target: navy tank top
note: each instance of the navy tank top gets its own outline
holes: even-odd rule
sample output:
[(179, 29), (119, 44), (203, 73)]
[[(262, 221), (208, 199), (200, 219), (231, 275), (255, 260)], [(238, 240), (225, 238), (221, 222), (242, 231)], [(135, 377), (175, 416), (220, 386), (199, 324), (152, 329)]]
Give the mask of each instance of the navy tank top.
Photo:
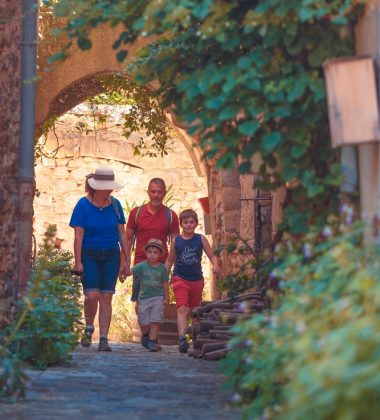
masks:
[(196, 234), (190, 239), (183, 239), (181, 235), (176, 237), (174, 245), (176, 253), (176, 259), (173, 274), (189, 281), (194, 281), (203, 279), (202, 267), (201, 266), (203, 246), (202, 239), (200, 234)]

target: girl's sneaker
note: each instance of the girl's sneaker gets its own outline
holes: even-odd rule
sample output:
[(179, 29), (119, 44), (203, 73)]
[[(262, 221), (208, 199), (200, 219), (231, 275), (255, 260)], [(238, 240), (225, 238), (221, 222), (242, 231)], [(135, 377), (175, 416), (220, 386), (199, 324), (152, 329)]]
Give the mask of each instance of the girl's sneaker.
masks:
[(90, 347), (92, 343), (92, 335), (94, 331), (94, 327), (86, 327), (83, 336), (82, 334), (81, 343), (82, 347)]
[(188, 349), (189, 349), (189, 345), (185, 336), (181, 336), (179, 340), (179, 352), (183, 353), (187, 353)]

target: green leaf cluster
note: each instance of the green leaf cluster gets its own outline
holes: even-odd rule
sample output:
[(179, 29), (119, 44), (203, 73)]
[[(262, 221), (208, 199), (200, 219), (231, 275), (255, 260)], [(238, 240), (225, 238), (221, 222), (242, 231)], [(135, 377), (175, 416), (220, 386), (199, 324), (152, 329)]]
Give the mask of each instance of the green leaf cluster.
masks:
[(15, 399), (19, 399), (25, 396), (25, 383), (28, 378), (22, 369), (21, 362), (11, 351), (4, 346), (0, 344), (0, 402), (10, 402)]
[[(15, 356), (20, 360), (25, 362), (38, 369), (44, 369), (49, 366), (66, 362), (71, 357), (71, 353), (78, 341), (81, 328), (81, 306), (79, 302), (80, 292), (80, 285), (70, 272), (72, 264), (72, 254), (68, 251), (52, 248), (51, 239), (54, 234), (54, 229), (50, 228), (47, 232), (44, 244), (36, 259), (28, 290), (24, 299), (20, 304), (20, 309), (25, 315), (20, 326), (12, 339), (10, 348)], [(14, 325), (10, 325), (9, 330), (12, 331)]]
[(380, 379), (378, 372), (380, 365), (380, 276), (379, 250), (361, 247), (362, 226), (347, 227), (334, 225), (324, 228), (325, 235), (311, 234), (301, 243), (284, 243), (277, 250), (271, 277), (279, 282), (280, 292), (271, 292), (273, 307), (271, 312), (260, 314), (235, 326), (234, 330), (237, 335), (229, 342), (234, 349), (223, 362), (222, 369), (227, 376), (228, 386), (236, 392), (235, 396), (244, 408), (244, 418), (292, 419), (377, 419), (380, 408)]

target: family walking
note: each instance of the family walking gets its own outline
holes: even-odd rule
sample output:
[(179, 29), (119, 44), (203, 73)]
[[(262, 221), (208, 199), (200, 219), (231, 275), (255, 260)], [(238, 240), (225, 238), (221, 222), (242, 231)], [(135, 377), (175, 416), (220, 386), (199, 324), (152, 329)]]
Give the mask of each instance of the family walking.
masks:
[[(112, 299), (118, 277), (122, 283), (128, 275), (133, 275), (133, 283), (131, 300), (135, 302), (135, 308), (142, 334), (141, 344), (150, 351), (155, 352), (159, 350), (158, 335), (163, 318), (165, 304), (169, 303), (169, 273), (174, 264), (171, 280), (177, 308), (177, 320), (179, 336), (179, 351), (186, 353), (189, 347), (185, 334), (188, 320), (191, 315), (191, 309), (200, 305), (204, 283), (201, 262), (203, 250), (211, 261), (213, 274), (221, 274), (218, 262), (206, 237), (194, 232), (199, 222), (195, 211), (188, 209), (181, 212), (178, 219), (177, 214), (163, 204), (166, 193), (165, 181), (160, 178), (150, 179), (147, 192), (150, 201), (142, 206), (132, 209), (126, 222), (123, 210), (119, 201), (111, 195), (112, 191), (121, 189), (122, 185), (115, 181), (113, 169), (105, 167), (98, 167), (94, 174), (87, 175), (85, 187), (86, 195), (79, 200), (74, 209), (69, 225), (74, 228), (74, 270), (81, 273), (84, 296), (85, 329), (81, 341), (82, 346), (89, 348), (94, 330), (94, 318), (99, 309), (99, 340), (98, 351), (112, 351), (107, 339), (112, 313)], [(134, 260), (131, 266), (131, 252), (134, 248)], [(194, 326), (197, 319), (192, 319)]]

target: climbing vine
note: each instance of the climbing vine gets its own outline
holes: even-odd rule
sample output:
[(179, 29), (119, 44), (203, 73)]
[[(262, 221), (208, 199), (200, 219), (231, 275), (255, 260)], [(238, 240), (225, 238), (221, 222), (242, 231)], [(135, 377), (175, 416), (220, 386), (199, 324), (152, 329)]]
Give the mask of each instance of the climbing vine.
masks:
[[(135, 155), (154, 157), (167, 155), (171, 148), (174, 134), (168, 123), (167, 117), (150, 90), (121, 75), (106, 75), (96, 78), (97, 88), (102, 92), (94, 97), (91, 88), (85, 96), (85, 101), (88, 105), (86, 112), (74, 110), (74, 114), (80, 119), (75, 126), (76, 130), (87, 135), (93, 133), (96, 137), (98, 125), (112, 125), (108, 113), (102, 111), (101, 105), (115, 105), (124, 106), (119, 124), (122, 128), (122, 136), (128, 140), (134, 133), (137, 137), (133, 143), (133, 150)], [(55, 127), (59, 117), (54, 115), (44, 122), (37, 132), (36, 138), (35, 155), (36, 159), (43, 157), (54, 158), (61, 146)], [(56, 148), (51, 152), (44, 150), (48, 132), (53, 132), (57, 142)], [(81, 117), (89, 117), (82, 121)]]
[[(310, 224), (322, 225), (328, 213), (336, 211), (337, 186), (340, 182), (340, 167), (337, 154), (330, 149), (323, 75), (321, 65), (325, 59), (352, 54), (352, 25), (361, 9), (362, 0), (290, 0), (260, 0), (252, 2), (244, 0), (162, 0), (142, 1), (60, 0), (55, 6), (55, 15), (69, 19), (64, 31), (70, 39), (67, 48), (57, 53), (51, 60), (63, 58), (74, 39), (82, 50), (91, 48), (90, 30), (101, 24), (124, 25), (124, 30), (113, 45), (119, 62), (127, 58), (126, 45), (140, 37), (155, 36), (149, 46), (141, 50), (129, 68), (134, 72), (135, 81), (142, 85), (158, 79), (159, 86), (155, 91), (161, 107), (173, 109), (178, 120), (188, 125), (190, 134), (198, 137), (206, 158), (216, 158), (218, 167), (233, 168), (239, 156), (239, 169), (242, 174), (254, 170), (264, 176), (263, 187), (274, 188), (289, 182), (295, 187), (290, 191), (282, 227), (295, 233), (305, 232)], [(260, 166), (252, 168), (252, 156), (261, 155)]]

